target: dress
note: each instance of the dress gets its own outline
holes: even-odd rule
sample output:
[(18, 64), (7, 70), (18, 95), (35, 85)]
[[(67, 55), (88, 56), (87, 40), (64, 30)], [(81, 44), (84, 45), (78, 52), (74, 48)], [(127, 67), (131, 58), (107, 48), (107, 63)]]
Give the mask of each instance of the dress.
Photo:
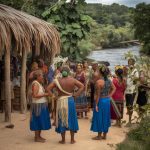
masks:
[[(110, 80), (106, 80), (103, 88), (100, 94), (100, 97), (98, 103), (98, 109), (99, 111), (97, 112), (94, 106), (92, 121), (91, 127), (91, 131), (96, 132), (102, 132), (107, 133), (109, 129), (109, 128), (111, 125), (110, 107), (110, 97), (107, 97), (108, 93), (109, 95), (109, 91), (111, 86), (111, 82)], [(105, 96), (107, 96), (105, 98), (100, 98), (102, 97)]]
[[(85, 91), (84, 91), (79, 95), (81, 96), (79, 96), (75, 99), (76, 105), (76, 107), (77, 113), (82, 112), (87, 112), (88, 110), (88, 106), (87, 97), (85, 95)], [(76, 75), (75, 78), (83, 84), (85, 85), (85, 78), (84, 73), (79, 74), (81, 75)]]
[[(37, 99), (32, 97), (31, 112), (30, 126), (30, 130), (32, 131), (47, 130), (51, 128), (50, 116), (49, 113), (47, 99), (45, 97), (39, 98)], [(38, 84), (39, 86), (39, 93), (37, 94), (43, 94), (45, 92), (43, 87), (39, 82), (35, 81), (33, 81), (32, 85), (34, 84)]]
[[(124, 94), (126, 86), (125, 81), (124, 80), (121, 84), (118, 79), (119, 78), (113, 78), (112, 83), (113, 81), (114, 86), (116, 87), (116, 91), (115, 92), (112, 96), (113, 99), (121, 115), (121, 120), (123, 117), (124, 102)], [(115, 119), (113, 120), (119, 119), (116, 112), (115, 107), (114, 109), (113, 105), (111, 105), (111, 119)]]

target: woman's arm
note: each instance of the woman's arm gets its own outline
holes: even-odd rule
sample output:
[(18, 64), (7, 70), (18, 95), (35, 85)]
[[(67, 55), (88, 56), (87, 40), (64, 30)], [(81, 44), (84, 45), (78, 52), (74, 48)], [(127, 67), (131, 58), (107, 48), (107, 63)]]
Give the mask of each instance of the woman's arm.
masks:
[(49, 94), (49, 96), (54, 97), (54, 95), (51, 90), (55, 87), (56, 87), (55, 83), (53, 82), (51, 83), (50, 83), (46, 89), (46, 90)]
[(78, 89), (78, 91), (74, 93), (74, 97), (78, 97), (82, 92), (83, 90), (84, 92), (84, 85), (79, 81), (75, 79), (74, 78), (75, 82), (75, 85)]
[(114, 93), (116, 89), (113, 83), (111, 81), (111, 87), (109, 95), (109, 97), (113, 97), (112, 96)]
[(32, 85), (32, 94), (33, 98), (40, 98), (45, 97), (49, 95), (48, 93), (40, 94), (38, 94), (39, 90), (39, 85), (35, 83)]
[(95, 108), (98, 113), (98, 104), (100, 96), (101, 91), (102, 83), (99, 79), (96, 83), (95, 96), (95, 100), (96, 108)]

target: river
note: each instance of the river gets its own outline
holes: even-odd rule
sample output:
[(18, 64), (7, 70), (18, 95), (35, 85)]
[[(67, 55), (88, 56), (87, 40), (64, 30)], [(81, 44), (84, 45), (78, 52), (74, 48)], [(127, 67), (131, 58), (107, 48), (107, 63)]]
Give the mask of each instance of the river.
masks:
[(92, 59), (96, 61), (108, 61), (110, 64), (109, 68), (113, 71), (114, 71), (114, 67), (117, 65), (127, 65), (127, 60), (125, 60), (124, 55), (126, 52), (130, 51), (135, 55), (139, 56), (139, 51), (140, 47), (138, 46), (132, 46), (134, 47), (122, 48), (106, 49), (99, 50), (95, 50), (91, 52), (87, 58)]

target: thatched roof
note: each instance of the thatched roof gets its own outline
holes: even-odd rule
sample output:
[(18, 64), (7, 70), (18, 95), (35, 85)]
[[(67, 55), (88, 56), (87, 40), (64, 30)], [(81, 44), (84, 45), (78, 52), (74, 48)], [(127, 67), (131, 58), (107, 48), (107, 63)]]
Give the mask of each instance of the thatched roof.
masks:
[(60, 40), (59, 35), (56, 29), (53, 25), (35, 17), (14, 9), (10, 7), (0, 4), (0, 54), (4, 51), (9, 51), (11, 50), (16, 51), (21, 54), (23, 52), (21, 51), (26, 51), (30, 52), (35, 49), (35, 53), (38, 55), (40, 54), (40, 50), (45, 50), (48, 52), (49, 56), (53, 57), (55, 54), (60, 52)]

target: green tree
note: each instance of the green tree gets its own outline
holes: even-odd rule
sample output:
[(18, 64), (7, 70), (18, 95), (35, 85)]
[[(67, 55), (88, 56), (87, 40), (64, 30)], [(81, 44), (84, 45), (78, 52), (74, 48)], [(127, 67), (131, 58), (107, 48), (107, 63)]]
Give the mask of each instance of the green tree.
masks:
[(86, 53), (82, 51), (82, 47), (80, 50), (81, 41), (86, 38), (87, 34), (90, 30), (90, 25), (93, 20), (92, 19), (92, 18), (87, 15), (84, 15), (83, 7), (85, 3), (84, 2), (83, 0), (70, 2), (71, 3), (66, 3), (66, 0), (64, 0), (57, 2), (55, 5), (46, 10), (43, 14), (43, 18), (49, 22), (50, 22), (56, 25), (57, 26), (60, 33), (62, 44), (62, 50), (61, 55), (65, 57), (67, 56), (71, 59), (80, 61)]
[(0, 0), (0, 3), (6, 5), (10, 6), (16, 9), (20, 10), (22, 6), (23, 5), (25, 0)]
[(134, 23), (135, 31), (135, 35), (143, 44), (143, 52), (144, 52), (149, 55), (150, 55), (150, 4), (141, 3), (137, 5), (135, 10), (134, 11)]

